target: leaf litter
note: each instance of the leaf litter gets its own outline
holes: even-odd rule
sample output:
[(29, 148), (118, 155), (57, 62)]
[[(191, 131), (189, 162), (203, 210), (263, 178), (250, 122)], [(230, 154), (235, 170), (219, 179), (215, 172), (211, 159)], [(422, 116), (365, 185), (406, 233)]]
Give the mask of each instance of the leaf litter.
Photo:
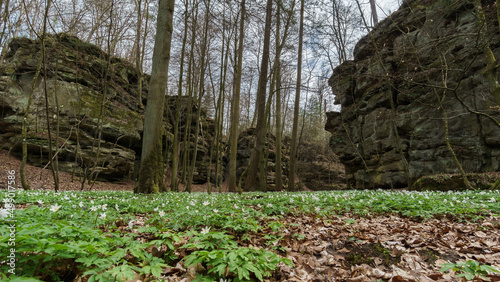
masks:
[[(439, 273), (441, 265), (448, 262), (454, 263), (471, 259), (493, 266), (500, 269), (500, 233), (498, 228), (488, 228), (484, 226), (493, 226), (498, 219), (493, 217), (479, 223), (456, 222), (452, 220), (433, 219), (424, 222), (420, 222), (392, 215), (384, 215), (368, 217), (361, 217), (354, 215), (345, 215), (327, 220), (305, 216), (282, 219), (292, 231), (305, 236), (301, 241), (285, 237), (281, 245), (287, 251), (281, 254), (294, 261), (294, 268), (284, 267), (280, 269), (281, 281), (373, 281), (379, 279), (387, 281), (462, 281), (453, 277), (452, 273)], [(500, 275), (489, 275), (490, 281), (500, 281)], [(354, 219), (356, 223), (346, 224), (349, 219)]]
[[(455, 263), (471, 259), (500, 269), (500, 232), (498, 228), (498, 217), (491, 217), (475, 223), (443, 219), (433, 219), (426, 221), (419, 221), (393, 215), (380, 215), (365, 217), (349, 214), (334, 217), (326, 219), (304, 214), (280, 218), (282, 229), (274, 231), (269, 227), (258, 233), (251, 234), (244, 240), (237, 240), (239, 246), (269, 249), (274, 249), (280, 255), (292, 260), (294, 267), (282, 264), (273, 276), (263, 281), (412, 281), (464, 281), (454, 276), (454, 272), (440, 273), (441, 266), (446, 263)], [(181, 259), (176, 265), (165, 270), (164, 275), (165, 281), (192, 281), (198, 273), (202, 273), (207, 270), (199, 264), (186, 267)], [(274, 235), (281, 238), (269, 245), (263, 234)], [(486, 276), (491, 281), (500, 281), (500, 274)], [(183, 249), (175, 253), (181, 258), (188, 254)], [(232, 234), (237, 238), (242, 235)], [(479, 278), (475, 281), (486, 281)]]

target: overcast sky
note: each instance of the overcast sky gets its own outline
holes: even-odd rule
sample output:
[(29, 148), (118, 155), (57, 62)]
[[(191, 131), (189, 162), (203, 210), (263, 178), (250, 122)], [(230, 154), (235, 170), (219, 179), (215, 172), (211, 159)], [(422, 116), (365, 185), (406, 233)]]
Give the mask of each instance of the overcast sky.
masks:
[[(402, 0), (376, 0), (377, 6), (379, 7), (378, 11), (378, 15), (380, 20), (384, 18), (389, 15), (386, 13), (391, 13), (397, 10), (399, 7)], [(366, 0), (365, 0), (365, 1), (369, 2)]]

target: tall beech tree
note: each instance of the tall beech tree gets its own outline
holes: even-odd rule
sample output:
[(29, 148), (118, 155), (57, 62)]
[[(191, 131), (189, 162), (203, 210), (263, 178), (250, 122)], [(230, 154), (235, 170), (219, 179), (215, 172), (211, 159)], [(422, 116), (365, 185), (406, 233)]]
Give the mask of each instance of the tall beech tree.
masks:
[(235, 85), (231, 107), (231, 111), (230, 144), (230, 151), (229, 174), (229, 192), (236, 192), (237, 182), (236, 172), (237, 168), (236, 164), (237, 160), (237, 145), (238, 135), (239, 117), (240, 119), (239, 113), (241, 85), (242, 58), (243, 54), (244, 30), (244, 20), (246, 11), (245, 8), (245, 0), (242, 0), (241, 5), (240, 19), (239, 34), (239, 39), (237, 55), (238, 56), (237, 63), (235, 67)]
[(210, 0), (204, 0), (206, 10), (205, 11), (205, 15), (203, 31), (203, 40), (201, 48), (200, 69), (199, 81), (198, 98), (196, 105), (198, 109), (196, 116), (195, 124), (194, 143), (194, 148), (191, 162), (188, 173), (188, 177), (186, 187), (186, 191), (191, 192), (191, 190), (196, 163), (198, 150), (198, 140), (200, 133), (200, 129), (201, 107), (202, 99), (205, 93), (205, 75), (207, 62), (206, 61), (206, 55), (209, 43), (208, 40), (208, 33), (210, 14)]
[(281, 150), (282, 146), (281, 123), (281, 109), (282, 105), (281, 98), (281, 93), (280, 89), (281, 85), (280, 58), (280, 45), (278, 41), (279, 36), (280, 32), (280, 4), (277, 8), (276, 35), (277, 40), (276, 47), (276, 55), (274, 71), (274, 76), (276, 91), (276, 106), (275, 104), (276, 112), (275, 122), (276, 126), (276, 166), (276, 190), (281, 191), (283, 187), (282, 172), (282, 163), (281, 159), (282, 157)]
[(293, 123), (292, 130), (292, 139), (290, 157), (289, 180), (289, 190), (293, 191), (297, 190), (294, 184), (295, 177), (296, 163), (296, 158), (298, 143), (297, 137), (298, 131), (298, 121), (300, 100), (301, 80), (302, 58), (303, 41), (304, 25), (304, 0), (301, 0), (300, 14), (299, 33), (298, 57), (297, 62), (297, 70), (296, 91), (294, 109)]
[(168, 72), (168, 68), (170, 57), (170, 50), (173, 27), (173, 17), (175, 0), (159, 0), (158, 14), (157, 19), (157, 27), (153, 57), (152, 69), (145, 115), (142, 149), (138, 186), (133, 190), (137, 193), (155, 193), (166, 189), (163, 182), (164, 166), (162, 150), (163, 118)]
[(258, 85), (256, 107), (257, 105), (256, 142), (245, 177), (245, 191), (255, 190), (256, 184), (256, 180), (258, 180), (258, 186), (259, 190), (264, 191), (266, 190), (266, 176), (264, 154), (265, 135), (266, 131), (265, 124), (266, 92), (268, 77), (268, 71), (270, 48), (271, 22), (272, 14), (272, 0), (267, 0), (266, 9), (266, 14), (263, 51)]
[(184, 28), (182, 40), (182, 44), (180, 62), (179, 79), (178, 86), (178, 90), (176, 102), (176, 109), (175, 113), (173, 138), (172, 153), (172, 163), (171, 190), (178, 192), (178, 170), (180, 154), (179, 151), (179, 125), (181, 114), (181, 99), (183, 87), (184, 63), (185, 59), (187, 36), (188, 38), (188, 21), (190, 16), (189, 7), (189, 1), (185, 0), (184, 3), (185, 7), (184, 16)]
[(49, 154), (49, 162), (54, 182), (54, 190), (56, 193), (59, 189), (59, 179), (54, 162), (53, 146), (51, 130), (50, 125), (49, 102), (47, 80), (47, 73), (48, 75), (47, 66), (47, 53), (45, 41), (46, 37), (48, 14), (52, 1), (48, 0), (46, 3), (45, 11), (43, 21), (43, 29), (41, 37), (41, 41), (42, 61), (43, 61), (42, 65), (44, 74), (43, 85), (45, 101), (45, 106), (47, 126), (47, 130), (49, 145), (48, 144)]

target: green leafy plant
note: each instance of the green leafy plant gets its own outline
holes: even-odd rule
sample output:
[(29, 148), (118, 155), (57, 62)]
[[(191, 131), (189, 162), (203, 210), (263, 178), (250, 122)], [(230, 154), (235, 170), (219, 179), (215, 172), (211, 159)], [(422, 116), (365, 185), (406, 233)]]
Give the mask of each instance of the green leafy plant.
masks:
[(303, 234), (295, 233), (293, 235), (292, 233), (292, 238), (294, 238), (298, 240), (299, 241), (303, 240), (307, 237)]
[(272, 221), (268, 223), (268, 225), (272, 230), (274, 232), (278, 232), (283, 228), (284, 224), (278, 221)]
[(192, 248), (204, 250), (209, 250), (209, 251), (218, 249), (223, 248), (232, 248), (237, 247), (237, 243), (232, 240), (233, 237), (222, 232), (212, 231), (207, 231), (206, 233), (192, 232), (188, 232), (185, 234), (191, 234), (195, 235), (188, 241), (190, 242), (186, 244), (181, 248)]
[(464, 277), (468, 280), (472, 280), (477, 276), (487, 281), (491, 281), (485, 276), (491, 273), (500, 273), (500, 271), (493, 267), (488, 265), (482, 265), (478, 262), (473, 260), (469, 260), (465, 262), (449, 263), (443, 264), (439, 272), (446, 272), (450, 270), (450, 269), (456, 273), (457, 273), (456, 277)]
[(346, 224), (350, 225), (352, 224), (356, 224), (357, 222), (355, 219), (349, 218), (345, 220)]
[[(216, 279), (223, 278), (233, 278), (234, 282), (243, 281), (251, 281), (256, 278), (260, 281), (263, 281), (263, 277), (271, 276), (272, 272), (278, 268), (280, 262), (292, 267), (292, 262), (288, 259), (279, 256), (272, 252), (260, 249), (245, 247), (238, 247), (229, 249), (206, 251), (196, 251), (187, 256), (185, 262), (187, 266), (199, 263), (204, 264), (209, 267), (207, 274)], [(252, 273), (255, 278), (251, 277)]]

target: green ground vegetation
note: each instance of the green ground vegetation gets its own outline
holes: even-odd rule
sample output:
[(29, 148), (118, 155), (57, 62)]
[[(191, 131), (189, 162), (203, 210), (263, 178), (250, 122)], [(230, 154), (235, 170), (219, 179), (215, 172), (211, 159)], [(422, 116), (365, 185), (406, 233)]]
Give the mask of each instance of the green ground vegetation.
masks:
[[(10, 237), (9, 220), (15, 219), (15, 240), (16, 268), (15, 275), (9, 273), (10, 266), (0, 262), (0, 279), (19, 280), (30, 277), (31, 281), (66, 281), (81, 277), (94, 281), (118, 281), (132, 279), (137, 275), (160, 281), (164, 267), (174, 266), (182, 260), (186, 266), (201, 265), (206, 270), (198, 272), (198, 281), (213, 281), (223, 279), (230, 281), (260, 281), (269, 276), (283, 263), (292, 266), (292, 262), (282, 256), (284, 251), (275, 242), (282, 238), (282, 231), (290, 227), (285, 218), (297, 216), (311, 216), (321, 220), (328, 220), (341, 215), (371, 216), (379, 214), (392, 214), (424, 221), (429, 219), (446, 217), (458, 221), (481, 221), (484, 217), (498, 216), (500, 212), (500, 191), (433, 192), (373, 190), (284, 193), (207, 194), (203, 193), (163, 193), (151, 195), (141, 195), (120, 191), (75, 192), (29, 191), (17, 190), (14, 195), (0, 190), (0, 199), (15, 199), (14, 218), (6, 217), (0, 219), (0, 257), (4, 258), (10, 255), (9, 241)], [(259, 233), (269, 233), (263, 248), (253, 248), (243, 243)], [(293, 234), (293, 240), (302, 240), (301, 234)], [(7, 210), (3, 209), (0, 215), (5, 216)]]

